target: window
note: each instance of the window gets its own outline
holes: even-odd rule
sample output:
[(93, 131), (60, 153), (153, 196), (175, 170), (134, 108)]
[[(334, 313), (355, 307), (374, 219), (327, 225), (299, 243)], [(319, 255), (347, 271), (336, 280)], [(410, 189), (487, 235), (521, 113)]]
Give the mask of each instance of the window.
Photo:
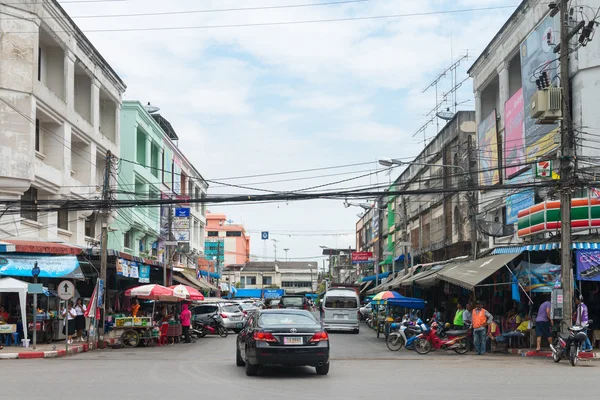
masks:
[(286, 307), (303, 307), (304, 305), (304, 298), (299, 296), (295, 297), (291, 297), (283, 296), (281, 299), (282, 304)]
[(226, 234), (227, 237), (241, 237), (241, 231), (227, 231)]
[(282, 287), (295, 288), (310, 288), (312, 287), (311, 282), (305, 281), (287, 281), (282, 282)]
[(256, 285), (256, 277), (254, 276), (246, 276), (245, 279), (245, 284), (248, 285)]
[(315, 318), (310, 315), (306, 314), (287, 313), (283, 312), (274, 313), (262, 314), (259, 317), (258, 324), (261, 326), (297, 325), (317, 325), (319, 324)]
[(263, 285), (272, 285), (272, 277), (263, 277), (262, 280)]
[(208, 237), (218, 237), (218, 231), (208, 231), (207, 234)]
[(57, 215), (57, 225), (58, 229), (67, 230), (70, 228), (68, 227), (69, 221), (69, 212), (65, 205), (63, 206), (58, 210)]
[(38, 216), (37, 213), (37, 205), (38, 193), (36, 188), (30, 187), (21, 197), (21, 217), (28, 220), (37, 221)]
[(35, 122), (35, 150), (39, 152), (41, 151), (40, 140), (40, 123), (39, 119), (36, 119)]
[(97, 212), (93, 212), (90, 216), (85, 219), (85, 229), (84, 229), (86, 238), (87, 237), (93, 238), (96, 236), (95, 233), (96, 229)]
[(357, 308), (358, 306), (357, 301), (355, 297), (330, 296), (325, 298), (325, 308)]
[(126, 231), (124, 235), (124, 247), (130, 249), (131, 249), (131, 235), (132, 237), (131, 231)]

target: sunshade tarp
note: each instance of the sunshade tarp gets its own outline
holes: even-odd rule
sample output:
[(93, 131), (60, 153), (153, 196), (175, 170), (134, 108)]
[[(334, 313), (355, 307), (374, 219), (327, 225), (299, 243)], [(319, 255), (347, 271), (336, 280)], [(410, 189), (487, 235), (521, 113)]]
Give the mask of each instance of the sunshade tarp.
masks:
[(26, 316), (27, 312), (26, 305), (26, 298), (28, 290), (29, 284), (25, 282), (12, 278), (2, 278), (0, 281), (0, 293), (18, 293), (19, 297), (19, 301), (21, 314), (21, 319), (23, 328), (24, 338), (27, 342), (28, 337), (27, 336), (27, 323)]
[(401, 281), (399, 286), (406, 287), (412, 286), (413, 283), (416, 283), (418, 286), (423, 280), (423, 284), (426, 285), (431, 284), (430, 278), (432, 279), (434, 284), (440, 272), (444, 269), (445, 265), (436, 265), (430, 268), (429, 268)]
[(387, 302), (388, 306), (398, 306), (407, 308), (418, 309), (425, 309), (425, 301), (421, 299), (406, 297), (402, 296), (399, 298), (389, 299)]
[(262, 298), (262, 290), (260, 289), (238, 289), (235, 295), (236, 298)]
[(184, 268), (183, 271), (177, 273), (181, 273), (184, 277), (195, 285), (200, 287), (203, 290), (216, 291), (220, 290), (217, 287), (204, 280), (200, 280), (196, 278), (196, 271), (191, 269)]
[(40, 270), (39, 278), (46, 278), (85, 279), (85, 277), (81, 269), (77, 257), (72, 255), (55, 256), (51, 256), (40, 254), (12, 254), (0, 256), (0, 275), (9, 276), (31, 277), (31, 271), (36, 261)]
[(443, 269), (438, 275), (440, 279), (467, 289), (471, 290), (476, 286), (515, 258), (520, 254), (502, 254), (485, 257), (472, 261), (456, 264)]
[(367, 276), (363, 277), (361, 281), (363, 282), (372, 281), (376, 281), (377, 279), (381, 280), (388, 277), (390, 274), (390, 272), (386, 272), (378, 274), (378, 279), (376, 275)]

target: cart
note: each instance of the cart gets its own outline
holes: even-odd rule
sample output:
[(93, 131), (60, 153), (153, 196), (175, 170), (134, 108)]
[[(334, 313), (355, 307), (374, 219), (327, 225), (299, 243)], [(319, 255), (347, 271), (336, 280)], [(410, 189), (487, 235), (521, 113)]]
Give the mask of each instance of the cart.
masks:
[(120, 318), (115, 318), (114, 330), (123, 330), (120, 336), (123, 347), (133, 348), (136, 347), (141, 343), (147, 346), (154, 346), (159, 336), (158, 332), (154, 330), (154, 326), (150, 317), (124, 317)]

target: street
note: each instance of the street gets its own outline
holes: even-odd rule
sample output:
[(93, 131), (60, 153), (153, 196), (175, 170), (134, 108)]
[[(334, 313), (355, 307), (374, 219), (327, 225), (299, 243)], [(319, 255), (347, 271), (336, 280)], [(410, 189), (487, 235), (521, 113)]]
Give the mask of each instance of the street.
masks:
[(548, 359), (498, 355), (480, 357), (439, 352), (424, 356), (404, 350), (392, 352), (387, 349), (382, 339), (376, 339), (374, 333), (363, 328), (360, 334), (331, 333), (332, 359), (331, 371), (328, 376), (317, 376), (312, 368), (294, 368), (276, 367), (264, 369), (259, 377), (249, 378), (234, 362), (235, 334), (226, 338), (208, 337), (199, 340), (194, 344), (179, 344), (164, 347), (111, 350), (101, 350), (59, 359), (13, 360), (3, 362), (3, 398), (48, 399), (62, 399), (66, 398), (93, 399), (120, 398), (125, 399), (164, 399), (170, 396), (200, 398), (212, 397), (243, 398), (277, 397), (283, 399), (323, 399), (388, 398), (407, 395), (419, 398), (491, 398), (530, 399), (542, 395), (545, 399), (584, 398), (597, 397), (599, 364), (595, 362), (582, 362), (575, 369), (564, 361), (557, 365)]

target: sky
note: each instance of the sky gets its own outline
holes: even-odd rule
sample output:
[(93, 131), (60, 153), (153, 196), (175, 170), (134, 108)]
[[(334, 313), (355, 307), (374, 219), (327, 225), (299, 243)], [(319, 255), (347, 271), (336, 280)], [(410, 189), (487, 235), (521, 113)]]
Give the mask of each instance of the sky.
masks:
[[(124, 99), (153, 103), (172, 124), (180, 139), (179, 147), (210, 184), (208, 196), (237, 193), (260, 194), (266, 191), (291, 191), (321, 185), (328, 189), (385, 184), (402, 172), (398, 168), (389, 173), (376, 163), (379, 157), (412, 158), (423, 149), (423, 133), (413, 136), (429, 119), (425, 116), (454, 84), (448, 75), (439, 81), (437, 102), (435, 88), (422, 91), (461, 56), (469, 54), (457, 70), (456, 83), (468, 77), (465, 73), (517, 6), (519, 0), (367, 0), (359, 1), (323, 0), (135, 0), (82, 2), (64, 0), (60, 3), (128, 86)], [(277, 258), (282, 261), (287, 247), (289, 259), (315, 259), (321, 255), (321, 246), (337, 248), (355, 247), (355, 227), (361, 208), (345, 207), (342, 200), (314, 200), (310, 201), (244, 205), (209, 205), (209, 211), (223, 213), (234, 223), (243, 223), (251, 236), (251, 255), (272, 260), (277, 245)], [(456, 94), (457, 110), (474, 109), (471, 80), (465, 81)], [(345, 165), (353, 166), (290, 174), (250, 176)], [(412, 14), (412, 16), (340, 21), (334, 19)], [(157, 15), (104, 18), (100, 16), (161, 12)], [(435, 12), (500, 6), (505, 8), (447, 13)], [(435, 122), (425, 128), (425, 138), (436, 135)], [(262, 242), (260, 232), (269, 230), (272, 241)], [(291, 21), (329, 20), (321, 23), (290, 23)], [(250, 190), (227, 186), (223, 183), (260, 189)], [(241, 8), (245, 10), (208, 11)]]

